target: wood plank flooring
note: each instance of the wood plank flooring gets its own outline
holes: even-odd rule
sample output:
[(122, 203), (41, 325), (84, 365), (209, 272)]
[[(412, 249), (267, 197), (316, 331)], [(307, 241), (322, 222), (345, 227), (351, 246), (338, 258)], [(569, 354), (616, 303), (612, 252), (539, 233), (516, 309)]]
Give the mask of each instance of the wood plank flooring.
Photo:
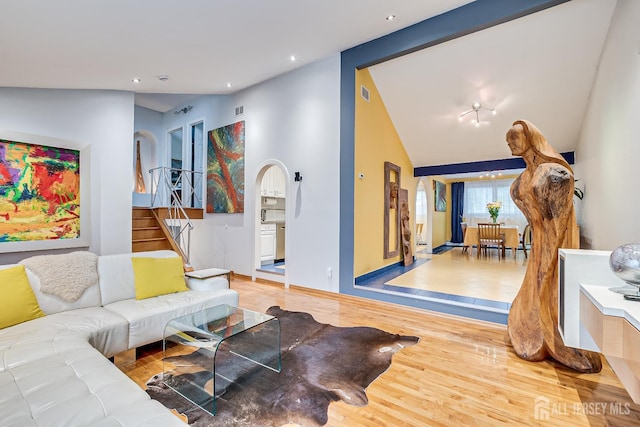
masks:
[[(329, 426), (531, 426), (542, 425), (565, 426), (640, 426), (640, 405), (635, 405), (607, 363), (600, 374), (577, 374), (551, 362), (532, 363), (519, 359), (510, 346), (505, 326), (471, 320), (375, 301), (296, 288), (284, 289), (279, 285), (258, 283), (235, 278), (230, 285), (240, 293), (240, 306), (262, 312), (274, 304), (288, 310), (310, 312), (318, 321), (339, 326), (373, 326), (389, 332), (420, 337), (420, 342), (397, 353), (390, 368), (367, 388), (369, 403), (363, 407), (350, 406), (342, 402), (332, 403), (329, 408)], [(136, 361), (126, 357), (116, 357), (116, 365), (143, 387), (147, 380), (162, 369), (160, 348), (147, 352)]]
[(490, 251), (489, 256), (476, 257), (475, 249), (471, 248), (464, 254), (461, 248), (455, 248), (438, 255), (417, 253), (415, 257), (431, 259), (430, 261), (389, 281), (390, 284), (408, 288), (425, 290), (511, 303), (519, 290), (526, 271), (527, 261), (522, 251), (517, 251), (515, 258), (509, 249), (504, 259), (498, 259), (497, 250)]

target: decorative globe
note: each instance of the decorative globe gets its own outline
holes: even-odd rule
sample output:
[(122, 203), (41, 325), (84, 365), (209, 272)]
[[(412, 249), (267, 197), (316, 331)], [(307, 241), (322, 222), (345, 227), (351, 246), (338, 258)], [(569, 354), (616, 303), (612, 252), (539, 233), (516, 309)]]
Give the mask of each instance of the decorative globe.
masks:
[(640, 289), (640, 244), (625, 244), (615, 249), (611, 254), (609, 260), (610, 267), (614, 274), (627, 283)]

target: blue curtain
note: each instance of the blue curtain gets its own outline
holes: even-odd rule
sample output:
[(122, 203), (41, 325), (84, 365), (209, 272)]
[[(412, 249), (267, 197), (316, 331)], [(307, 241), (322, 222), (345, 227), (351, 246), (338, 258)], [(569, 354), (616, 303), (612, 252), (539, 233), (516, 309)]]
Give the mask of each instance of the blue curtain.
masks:
[(451, 228), (452, 230), (451, 243), (463, 243), (463, 233), (460, 224), (464, 211), (464, 182), (455, 182), (451, 184), (451, 202), (452, 206), (451, 213)]

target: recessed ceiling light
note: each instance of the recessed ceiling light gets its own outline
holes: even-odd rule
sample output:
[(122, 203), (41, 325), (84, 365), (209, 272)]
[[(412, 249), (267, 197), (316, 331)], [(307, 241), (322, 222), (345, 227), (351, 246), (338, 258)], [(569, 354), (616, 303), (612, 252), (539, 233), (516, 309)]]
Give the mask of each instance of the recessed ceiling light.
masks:
[(158, 75), (157, 78), (159, 81), (167, 81), (169, 78), (169, 76), (167, 75)]
[(395, 19), (397, 15), (391, 14), (389, 15), (385, 18), (387, 21), (391, 21)]
[(233, 83), (230, 82), (226, 83), (226, 87), (229, 88), (233, 87), (232, 86), (232, 84)]
[(297, 58), (296, 57), (295, 55), (290, 55), (290, 60), (291, 62), (295, 62)]
[(141, 79), (139, 78), (133, 78), (132, 81), (134, 83), (140, 83), (141, 81)]

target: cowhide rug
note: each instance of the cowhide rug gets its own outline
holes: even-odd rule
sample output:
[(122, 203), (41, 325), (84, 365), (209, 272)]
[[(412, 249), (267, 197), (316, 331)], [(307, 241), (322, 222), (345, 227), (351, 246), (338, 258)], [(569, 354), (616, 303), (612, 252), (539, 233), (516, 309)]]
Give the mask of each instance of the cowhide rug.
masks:
[[(225, 373), (226, 377), (232, 376), (232, 380), (216, 400), (217, 414), (213, 416), (187, 401), (162, 383), (162, 373), (152, 377), (147, 384), (147, 391), (151, 397), (161, 402), (167, 407), (187, 416), (189, 424), (194, 426), (278, 426), (293, 424), (304, 426), (322, 426), (328, 422), (327, 410), (331, 402), (341, 400), (349, 404), (361, 406), (368, 404), (365, 388), (390, 366), (393, 354), (405, 347), (416, 344), (419, 339), (413, 336), (401, 336), (370, 327), (337, 327), (316, 322), (309, 313), (285, 311), (276, 306), (266, 312), (278, 318), (280, 323), (282, 371), (278, 373), (256, 365), (240, 367), (243, 363), (220, 347), (216, 359), (216, 366), (229, 362), (238, 368), (234, 374)], [(187, 380), (203, 385), (211, 380), (211, 360), (195, 352), (180, 359), (201, 367), (201, 371), (185, 374)]]

